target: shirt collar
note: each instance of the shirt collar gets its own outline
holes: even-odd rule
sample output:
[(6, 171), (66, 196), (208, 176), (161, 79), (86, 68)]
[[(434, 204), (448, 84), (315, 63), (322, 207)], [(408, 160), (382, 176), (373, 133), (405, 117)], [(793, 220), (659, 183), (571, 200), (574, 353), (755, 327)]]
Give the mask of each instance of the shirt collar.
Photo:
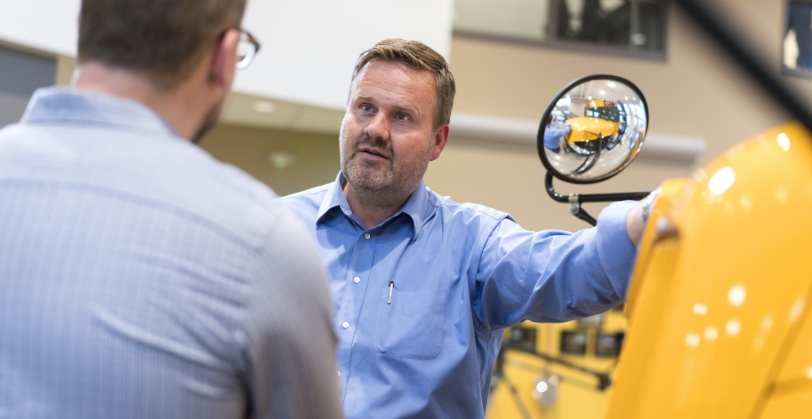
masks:
[[(393, 219), (401, 214), (405, 214), (411, 219), (413, 227), (413, 240), (417, 238), (420, 229), (424, 223), (430, 217), (431, 212), (427, 210), (434, 209), (428, 205), (428, 191), (422, 179), (416, 190), (409, 198), (387, 221)], [(319, 208), (316, 220), (317, 225), (321, 222), (323, 217), (331, 210), (338, 207), (345, 216), (350, 217), (353, 215), (350, 207), (343, 192), (343, 186), (345, 179), (342, 172), (339, 173), (335, 181), (329, 188)]]
[(159, 134), (166, 136), (178, 137), (176, 133), (169, 123), (154, 111), (145, 105), (127, 98), (104, 93), (61, 87), (45, 87), (35, 91), (20, 122), (24, 124), (58, 124), (108, 127), (142, 133)]

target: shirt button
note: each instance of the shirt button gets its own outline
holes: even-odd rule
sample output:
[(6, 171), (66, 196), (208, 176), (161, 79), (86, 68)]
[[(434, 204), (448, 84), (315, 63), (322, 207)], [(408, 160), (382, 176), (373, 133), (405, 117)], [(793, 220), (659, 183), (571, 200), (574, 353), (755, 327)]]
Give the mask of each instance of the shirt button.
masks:
[(343, 322), (342, 325), (343, 328), (346, 329), (349, 327), (349, 323), (347, 322)]
[(371, 237), (369, 233), (367, 233), (364, 235), (365, 239), (370, 239), (370, 237)]
[(360, 282), (360, 278), (358, 277), (356, 277), (353, 279), (354, 283), (358, 283)]
[(341, 374), (340, 371), (337, 371), (337, 374), (340, 378)]

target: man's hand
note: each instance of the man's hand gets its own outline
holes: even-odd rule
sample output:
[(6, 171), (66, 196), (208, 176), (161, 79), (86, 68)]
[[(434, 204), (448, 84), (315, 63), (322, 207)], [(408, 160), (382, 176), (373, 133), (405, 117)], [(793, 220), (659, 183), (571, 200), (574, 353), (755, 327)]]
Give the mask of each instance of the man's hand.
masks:
[(637, 247), (642, 238), (645, 226), (645, 222), (643, 219), (643, 212), (644, 200), (637, 203), (627, 214), (626, 221), (626, 227), (628, 235), (633, 244)]
[(628, 235), (635, 247), (638, 246), (642, 238), (643, 233), (651, 211), (660, 193), (660, 188), (658, 188), (651, 192), (647, 197), (640, 201), (627, 213), (626, 226)]
[(570, 125), (565, 125), (561, 128), (549, 126), (545, 127), (543, 143), (546, 148), (556, 152), (560, 149), (561, 142), (561, 138), (564, 137), (570, 133), (571, 129)]

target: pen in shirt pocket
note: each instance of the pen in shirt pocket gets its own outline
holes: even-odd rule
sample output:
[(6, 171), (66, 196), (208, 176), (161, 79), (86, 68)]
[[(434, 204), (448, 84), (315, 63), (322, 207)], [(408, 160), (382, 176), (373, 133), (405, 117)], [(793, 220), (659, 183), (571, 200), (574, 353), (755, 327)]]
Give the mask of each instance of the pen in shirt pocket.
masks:
[(388, 304), (391, 304), (392, 297), (393, 291), (395, 285), (394, 281), (390, 281), (389, 284), (389, 293)]

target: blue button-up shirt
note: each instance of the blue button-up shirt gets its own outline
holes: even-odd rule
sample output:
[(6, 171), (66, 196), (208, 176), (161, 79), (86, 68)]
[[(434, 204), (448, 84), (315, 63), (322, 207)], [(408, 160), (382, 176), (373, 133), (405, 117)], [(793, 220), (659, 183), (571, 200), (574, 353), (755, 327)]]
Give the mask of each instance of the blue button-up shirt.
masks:
[(484, 418), (489, 385), (502, 336), (502, 329), (527, 319), (542, 322), (560, 322), (605, 311), (624, 299), (635, 252), (626, 232), (625, 219), (631, 203), (615, 203), (602, 212), (597, 227), (572, 234), (560, 231), (533, 232), (522, 229), (509, 215), (483, 206), (457, 203), (435, 193), (421, 184), (400, 210), (379, 225), (367, 229), (352, 212), (342, 191), (343, 177), (340, 173), (336, 182), (282, 198), (312, 230), (329, 272), (338, 345), (339, 376), (344, 387), (343, 402), (347, 418)]
[(220, 163), (192, 143), (177, 136), (165, 120), (148, 107), (122, 97), (76, 90), (47, 88), (36, 92), (21, 122), (0, 130), (0, 418), (121, 419), (242, 418), (250, 408), (254, 418), (339, 418), (341, 409), (335, 380), (334, 335), (325, 277), (318, 253), (301, 224), (267, 187), (232, 167)]

